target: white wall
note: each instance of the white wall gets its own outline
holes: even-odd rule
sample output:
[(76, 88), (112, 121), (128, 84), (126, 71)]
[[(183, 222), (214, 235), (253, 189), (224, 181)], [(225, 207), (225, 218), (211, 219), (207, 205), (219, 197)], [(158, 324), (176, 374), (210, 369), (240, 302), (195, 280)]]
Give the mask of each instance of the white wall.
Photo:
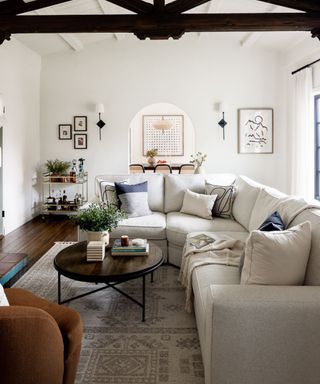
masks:
[(40, 109), (40, 80), (41, 60), (40, 56), (29, 49), (13, 38), (12, 41), (3, 43), (0, 47), (0, 92), (4, 95), (6, 110), (6, 114), (3, 132), (3, 172), (4, 202), (3, 206), (6, 213), (4, 224), (5, 233), (8, 233), (32, 218), (36, 213), (34, 209), (38, 201), (38, 195), (36, 183), (36, 170), (40, 160), (40, 133), (39, 129)]
[[(44, 57), (41, 84), (41, 161), (56, 157), (67, 160), (83, 156), (86, 160), (86, 168), (90, 173), (92, 194), (93, 176), (104, 173), (126, 173), (129, 161), (129, 128), (131, 120), (141, 108), (152, 103), (167, 102), (176, 105), (187, 113), (195, 128), (196, 149), (208, 154), (208, 160), (205, 165), (207, 172), (228, 172), (241, 173), (282, 190), (286, 190), (286, 122), (283, 85), (278, 54), (255, 47), (248, 49), (241, 48), (237, 42), (217, 35), (212, 39), (185, 38), (178, 41), (140, 41), (136, 40), (104, 41), (91, 46), (80, 52), (70, 52)], [(237, 153), (237, 109), (245, 107), (272, 107), (275, 111), (275, 152), (271, 155), (241, 155)], [(88, 150), (74, 150), (71, 141), (58, 141), (57, 136), (58, 123), (72, 123), (73, 115), (88, 115)], [(225, 117), (228, 123), (226, 127), (226, 140), (222, 141), (222, 131), (217, 122), (222, 118), (214, 109), (214, 102), (227, 102), (229, 110)], [(106, 106), (103, 118), (107, 123), (102, 132), (102, 142), (98, 140), (97, 116), (93, 105), (101, 100)]]

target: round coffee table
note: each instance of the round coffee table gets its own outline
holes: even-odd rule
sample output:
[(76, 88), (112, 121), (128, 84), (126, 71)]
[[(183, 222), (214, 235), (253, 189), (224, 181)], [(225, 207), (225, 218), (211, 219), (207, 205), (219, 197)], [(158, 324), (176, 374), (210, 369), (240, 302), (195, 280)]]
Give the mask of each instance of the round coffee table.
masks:
[[(77, 243), (65, 248), (57, 254), (54, 260), (54, 266), (58, 273), (58, 303), (63, 304), (99, 291), (108, 288), (112, 288), (120, 293), (141, 307), (142, 307), (142, 321), (145, 321), (145, 276), (150, 273), (153, 279), (153, 271), (159, 267), (164, 261), (161, 249), (153, 243), (149, 243), (149, 256), (111, 256), (111, 246), (107, 246), (105, 259), (101, 262), (87, 262), (86, 257), (87, 241)], [(77, 281), (96, 283), (103, 283), (105, 286), (77, 296), (65, 300), (61, 300), (61, 275)], [(142, 303), (141, 303), (115, 286), (129, 280), (138, 278), (142, 276)]]

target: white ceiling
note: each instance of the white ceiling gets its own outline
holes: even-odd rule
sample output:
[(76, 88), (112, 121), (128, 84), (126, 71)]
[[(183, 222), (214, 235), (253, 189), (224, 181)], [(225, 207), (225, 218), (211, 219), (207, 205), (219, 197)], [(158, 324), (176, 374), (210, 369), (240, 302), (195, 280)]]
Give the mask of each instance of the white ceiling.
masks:
[[(14, 35), (23, 43), (33, 50), (43, 56), (63, 51), (72, 50), (81, 50), (90, 44), (105, 39), (136, 39), (135, 36), (128, 34), (24, 34)], [(245, 48), (254, 45), (260, 46), (279, 51), (285, 51), (291, 49), (297, 44), (306, 39), (310, 39), (310, 33), (304, 32), (275, 32), (233, 33), (230, 32), (226, 33), (219, 33), (237, 41)], [(193, 9), (188, 12), (197, 13), (230, 13), (263, 12), (297, 12), (287, 8), (274, 6), (260, 1), (252, 0), (214, 0)], [(119, 14), (132, 13), (105, 0), (73, 0), (68, 2), (29, 13), (32, 14)], [(216, 33), (199, 33), (192, 37), (207, 39), (215, 39)], [(186, 33), (182, 38), (188, 38)], [(153, 0), (146, 0), (151, 3)]]

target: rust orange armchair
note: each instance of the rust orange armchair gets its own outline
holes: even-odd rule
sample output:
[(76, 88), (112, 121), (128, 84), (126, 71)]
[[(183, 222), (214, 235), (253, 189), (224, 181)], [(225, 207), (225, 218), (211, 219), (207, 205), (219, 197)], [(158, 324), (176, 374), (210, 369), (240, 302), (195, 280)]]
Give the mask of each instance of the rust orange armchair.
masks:
[(0, 372), (1, 382), (9, 384), (74, 384), (80, 354), (83, 330), (82, 323), (80, 316), (76, 311), (41, 298), (30, 292), (17, 288), (9, 288), (4, 290), (11, 306), (0, 307)]

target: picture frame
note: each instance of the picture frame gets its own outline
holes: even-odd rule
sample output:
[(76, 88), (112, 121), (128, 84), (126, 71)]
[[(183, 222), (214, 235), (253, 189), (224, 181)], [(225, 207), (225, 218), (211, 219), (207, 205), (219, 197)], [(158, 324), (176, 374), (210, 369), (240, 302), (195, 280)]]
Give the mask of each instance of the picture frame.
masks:
[(72, 125), (70, 124), (59, 124), (58, 133), (59, 140), (71, 140), (72, 138)]
[(274, 151), (274, 113), (273, 108), (243, 108), (238, 110), (238, 153), (243, 154), (272, 154)]
[(74, 116), (74, 131), (79, 132), (83, 131), (87, 131), (87, 116)]
[[(142, 128), (143, 133), (142, 152), (143, 156), (146, 156), (148, 150), (157, 148), (158, 152), (158, 156), (184, 156), (184, 115), (175, 115), (166, 114), (162, 115), (143, 115)], [(170, 129), (163, 131), (154, 128), (153, 124), (160, 120), (168, 120), (173, 125)]]
[(74, 149), (87, 149), (87, 134), (74, 134)]

